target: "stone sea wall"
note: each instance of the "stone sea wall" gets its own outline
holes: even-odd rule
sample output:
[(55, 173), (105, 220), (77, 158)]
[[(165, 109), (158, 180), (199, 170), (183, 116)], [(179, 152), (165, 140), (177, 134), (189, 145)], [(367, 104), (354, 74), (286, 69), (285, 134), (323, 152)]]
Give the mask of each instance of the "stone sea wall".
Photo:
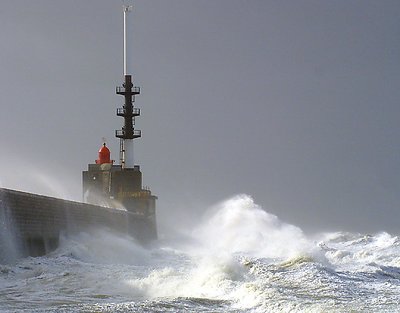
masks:
[(69, 235), (87, 231), (93, 228), (104, 228), (133, 236), (141, 242), (146, 242), (155, 238), (156, 234), (155, 223), (146, 216), (121, 210), (55, 198), (12, 190), (0, 188), (0, 210), (7, 213), (2, 215), (7, 217), (8, 221), (0, 221), (3, 228), (7, 225), (8, 229), (13, 232), (13, 236), (22, 248), (25, 255), (29, 255), (33, 256), (42, 255), (57, 248), (60, 235)]

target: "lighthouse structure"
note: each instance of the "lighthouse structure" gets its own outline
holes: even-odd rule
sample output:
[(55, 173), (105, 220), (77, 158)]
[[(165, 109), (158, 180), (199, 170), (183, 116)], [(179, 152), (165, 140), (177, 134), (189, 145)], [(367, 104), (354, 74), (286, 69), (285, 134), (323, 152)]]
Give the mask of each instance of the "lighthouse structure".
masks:
[(140, 108), (134, 108), (135, 96), (140, 94), (140, 87), (133, 87), (132, 77), (129, 73), (128, 69), (131, 70), (132, 66), (128, 63), (131, 59), (127, 57), (128, 53), (128, 48), (127, 23), (128, 15), (134, 7), (130, 5), (123, 5), (123, 66), (124, 82), (122, 86), (116, 88), (116, 93), (124, 96), (124, 106), (117, 109), (117, 115), (124, 118), (124, 125), (121, 130), (116, 130), (116, 137), (120, 139), (120, 160), (123, 168), (134, 168), (134, 159), (133, 140), (141, 137), (141, 131), (134, 129), (135, 123), (135, 118), (140, 115)]
[[(139, 165), (135, 164), (133, 144), (134, 139), (141, 138), (141, 130), (135, 129), (135, 118), (140, 116), (140, 109), (134, 106), (135, 100), (135, 96), (140, 94), (140, 88), (133, 85), (132, 75), (129, 72), (131, 68), (127, 40), (128, 40), (127, 29), (128, 16), (134, 7), (130, 5), (123, 5), (123, 70), (124, 80), (122, 86), (116, 87), (116, 94), (124, 96), (124, 102), (122, 108), (117, 108), (117, 116), (123, 117), (124, 123), (121, 129), (115, 131), (115, 135), (120, 141), (120, 149), (119, 154), (120, 164), (115, 164), (110, 155), (112, 154), (104, 142), (98, 153), (98, 158), (93, 165), (89, 163), (87, 171), (83, 171), (83, 200), (88, 203), (110, 207), (123, 208), (135, 215), (140, 215), (148, 220), (148, 228), (140, 231), (143, 234), (144, 240), (157, 238), (156, 227), (155, 202), (157, 197), (152, 194), (149, 188), (142, 187), (142, 175)], [(137, 230), (135, 230), (135, 235), (137, 238)]]

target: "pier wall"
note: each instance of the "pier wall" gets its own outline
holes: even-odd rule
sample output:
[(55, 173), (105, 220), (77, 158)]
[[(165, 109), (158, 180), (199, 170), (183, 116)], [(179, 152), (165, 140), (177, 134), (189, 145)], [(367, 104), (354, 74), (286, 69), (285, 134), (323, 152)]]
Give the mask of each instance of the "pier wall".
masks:
[(156, 228), (155, 221), (146, 216), (116, 209), (44, 196), (6, 189), (0, 188), (0, 208), (3, 212), (7, 212), (8, 219), (7, 223), (12, 223), (9, 228), (13, 231), (16, 240), (22, 248), (24, 255), (36, 256), (45, 254), (50, 251), (58, 247), (60, 235), (67, 236), (81, 232), (89, 231), (94, 228), (104, 228), (112, 231), (130, 235), (142, 242), (146, 242), (156, 238)]

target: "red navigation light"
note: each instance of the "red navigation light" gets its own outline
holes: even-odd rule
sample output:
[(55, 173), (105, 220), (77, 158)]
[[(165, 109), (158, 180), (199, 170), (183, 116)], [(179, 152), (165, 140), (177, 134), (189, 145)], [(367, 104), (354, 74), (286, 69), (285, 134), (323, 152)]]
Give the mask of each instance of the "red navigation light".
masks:
[(107, 148), (105, 142), (102, 147), (99, 149), (98, 154), (98, 160), (95, 161), (97, 165), (98, 164), (112, 163), (112, 162), (110, 158), (110, 150)]

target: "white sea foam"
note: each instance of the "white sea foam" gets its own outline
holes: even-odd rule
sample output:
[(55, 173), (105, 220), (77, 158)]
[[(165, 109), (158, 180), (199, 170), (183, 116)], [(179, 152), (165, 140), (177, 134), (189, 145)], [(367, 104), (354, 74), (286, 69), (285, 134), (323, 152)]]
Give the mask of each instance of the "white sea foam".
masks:
[(400, 243), (397, 236), (392, 236), (385, 232), (374, 235), (363, 235), (339, 233), (331, 234), (327, 234), (323, 242), (323, 246), (326, 250), (326, 256), (332, 264), (334, 264), (338, 269), (358, 272), (365, 271), (375, 271), (378, 266), (400, 266)]
[[(284, 223), (255, 204), (251, 197), (244, 195), (239, 195), (213, 207), (191, 234), (193, 240), (189, 246), (179, 247), (188, 258), (187, 266), (179, 267), (163, 267), (155, 269), (147, 276), (129, 281), (133, 289), (152, 299), (190, 297), (225, 300), (230, 302), (235, 309), (262, 312), (308, 312), (362, 310), (374, 304), (379, 311), (380, 306), (376, 306), (375, 294), (388, 288), (378, 280), (364, 284), (363, 276), (356, 276), (366, 267), (356, 269), (361, 264), (374, 267), (373, 272), (400, 279), (400, 271), (394, 267), (397, 263), (398, 239), (385, 233), (374, 236), (362, 236), (355, 234), (325, 234), (319, 245), (308, 239), (298, 227)], [(383, 307), (394, 308), (389, 304), (398, 297), (392, 289), (391, 293), (386, 291), (384, 298), (380, 298)], [(352, 272), (339, 274), (335, 271), (344, 269)], [(399, 286), (394, 288), (399, 292)]]
[(178, 246), (189, 259), (188, 266), (182, 267), (164, 267), (154, 270), (146, 277), (131, 280), (129, 283), (135, 291), (146, 295), (151, 298), (165, 297), (169, 298), (186, 297), (203, 298), (225, 300), (236, 303), (237, 307), (248, 308), (259, 304), (261, 298), (254, 295), (260, 290), (251, 286), (254, 279), (249, 271), (248, 258), (270, 258), (282, 260), (292, 257), (298, 257), (312, 250), (310, 244), (299, 228), (282, 222), (275, 216), (264, 211), (248, 195), (238, 195), (211, 208), (197, 227), (188, 235), (193, 239), (188, 246)]
[(125, 312), (174, 312), (178, 311), (205, 312), (345, 312), (353, 311), (398, 312), (400, 285), (399, 239), (385, 232), (374, 235), (364, 235), (340, 232), (321, 235), (308, 239), (298, 227), (284, 223), (255, 204), (250, 196), (238, 195), (211, 208), (196, 228), (185, 236), (185, 240), (164, 240), (149, 248), (142, 247), (129, 237), (98, 230), (63, 239), (60, 248), (47, 257), (23, 259), (15, 265), (0, 266), (0, 301), (5, 311), (74, 312)]
[(79, 260), (86, 262), (104, 264), (123, 264), (136, 265), (147, 264), (150, 259), (150, 251), (144, 248), (133, 238), (127, 235), (118, 234), (114, 233), (108, 229), (99, 229), (91, 229), (69, 237), (68, 238), (62, 237), (60, 241), (60, 248), (54, 253), (57, 254), (73, 256)]
[(300, 228), (280, 221), (277, 216), (271, 214), (265, 211), (253, 201), (251, 197), (247, 195), (238, 195), (217, 205), (209, 210), (203, 222), (194, 230), (193, 235), (197, 240), (205, 249), (214, 253), (218, 253), (225, 252), (229, 254), (239, 253), (248, 255), (253, 257), (278, 258), (284, 258), (293, 257), (311, 250), (311, 246)]

